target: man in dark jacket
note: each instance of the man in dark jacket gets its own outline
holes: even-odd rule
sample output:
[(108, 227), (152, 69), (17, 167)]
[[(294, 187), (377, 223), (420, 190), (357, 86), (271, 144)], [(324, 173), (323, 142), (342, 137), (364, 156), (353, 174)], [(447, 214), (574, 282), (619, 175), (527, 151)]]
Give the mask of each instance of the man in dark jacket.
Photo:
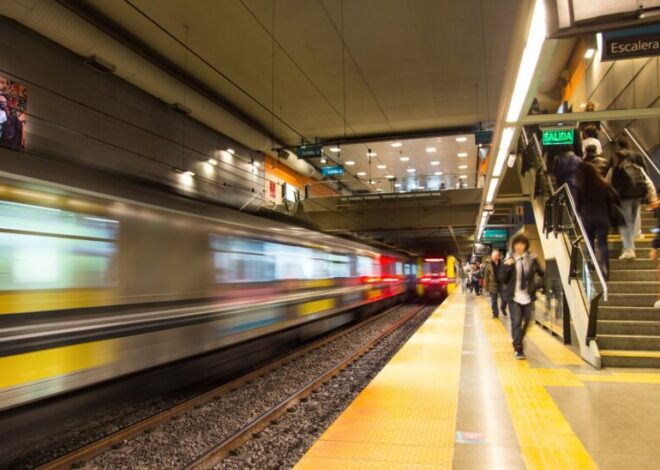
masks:
[(511, 330), (515, 359), (525, 359), (523, 348), (523, 338), (532, 319), (533, 304), (536, 298), (536, 292), (541, 286), (537, 278), (544, 276), (535, 254), (529, 252), (529, 241), (525, 235), (519, 234), (514, 237), (511, 243), (513, 252), (512, 256), (506, 259), (499, 272), (499, 279), (502, 286), (502, 297), (508, 303), (511, 320)]
[(495, 319), (499, 317), (498, 300), (498, 295), (500, 298), (502, 315), (506, 317), (506, 305), (504, 301), (501, 297), (501, 288), (498, 276), (502, 263), (500, 251), (498, 249), (494, 249), (491, 254), (491, 259), (486, 261), (484, 265), (484, 288), (489, 294), (491, 301), (491, 306), (493, 318)]

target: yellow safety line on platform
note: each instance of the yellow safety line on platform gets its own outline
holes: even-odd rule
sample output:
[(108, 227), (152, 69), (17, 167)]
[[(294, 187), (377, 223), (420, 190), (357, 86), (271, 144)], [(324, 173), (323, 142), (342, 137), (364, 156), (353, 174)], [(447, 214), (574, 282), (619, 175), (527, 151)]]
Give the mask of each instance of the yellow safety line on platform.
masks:
[(528, 331), (527, 336), (554, 364), (561, 365), (582, 365), (584, 363), (580, 357), (556, 339), (536, 325), (532, 325)]
[(593, 469), (597, 467), (590, 455), (546, 389), (547, 386), (568, 386), (581, 387), (585, 385), (570, 371), (565, 369), (554, 369), (532, 368), (527, 361), (514, 360), (510, 337), (502, 323), (491, 321), (487, 300), (483, 299), (476, 299), (492, 350), (495, 363), (524, 460), (527, 468), (534, 469)]
[(309, 450), (296, 466), (295, 469), (373, 469), (416, 468), (443, 469), (452, 467), (460, 380), (464, 321), (465, 317), (464, 296), (452, 294), (432, 315)]
[(577, 378), (586, 382), (604, 382), (627, 383), (650, 384), (660, 384), (660, 373), (615, 373), (608, 375), (576, 374)]

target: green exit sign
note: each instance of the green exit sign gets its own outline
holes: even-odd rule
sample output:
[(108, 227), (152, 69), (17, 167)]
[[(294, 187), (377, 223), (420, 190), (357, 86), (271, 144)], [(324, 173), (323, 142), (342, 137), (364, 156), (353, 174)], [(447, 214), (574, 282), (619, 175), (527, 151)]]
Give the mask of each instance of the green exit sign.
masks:
[(561, 145), (572, 145), (574, 141), (575, 128), (551, 128), (549, 129), (542, 129), (542, 146)]

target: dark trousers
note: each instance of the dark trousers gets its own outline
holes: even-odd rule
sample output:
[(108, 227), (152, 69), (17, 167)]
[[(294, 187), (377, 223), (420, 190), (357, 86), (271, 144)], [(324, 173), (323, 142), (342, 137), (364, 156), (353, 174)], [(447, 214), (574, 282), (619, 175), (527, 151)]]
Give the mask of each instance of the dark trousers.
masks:
[(585, 231), (591, 245), (594, 250), (598, 249), (598, 253), (600, 264), (604, 269), (605, 273), (609, 272), (609, 254), (607, 237), (610, 229), (609, 223), (602, 221), (592, 221), (587, 218), (583, 218), (583, 223)]
[(490, 296), (492, 313), (494, 317), (498, 317), (500, 312), (499, 312), (497, 299), (500, 297), (501, 311), (506, 317), (506, 305), (505, 301), (501, 298), (501, 294), (499, 291), (495, 293), (489, 293)]
[(525, 305), (520, 304), (514, 301), (509, 301), (509, 312), (511, 320), (511, 332), (514, 350), (521, 352), (523, 351), (523, 339), (527, 329), (532, 319), (532, 314), (533, 302)]

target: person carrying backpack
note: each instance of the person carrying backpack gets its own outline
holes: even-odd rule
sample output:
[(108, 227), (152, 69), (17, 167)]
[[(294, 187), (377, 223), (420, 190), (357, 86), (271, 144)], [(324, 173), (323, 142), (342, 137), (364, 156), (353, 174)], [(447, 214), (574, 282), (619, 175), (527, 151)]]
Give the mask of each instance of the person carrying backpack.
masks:
[(623, 240), (623, 250), (619, 259), (635, 259), (635, 238), (637, 230), (637, 219), (642, 201), (645, 197), (652, 208), (657, 207), (657, 195), (653, 184), (643, 167), (639, 163), (635, 154), (629, 150), (620, 150), (615, 155), (612, 168), (608, 171), (607, 180), (619, 194), (625, 222), (619, 229)]

